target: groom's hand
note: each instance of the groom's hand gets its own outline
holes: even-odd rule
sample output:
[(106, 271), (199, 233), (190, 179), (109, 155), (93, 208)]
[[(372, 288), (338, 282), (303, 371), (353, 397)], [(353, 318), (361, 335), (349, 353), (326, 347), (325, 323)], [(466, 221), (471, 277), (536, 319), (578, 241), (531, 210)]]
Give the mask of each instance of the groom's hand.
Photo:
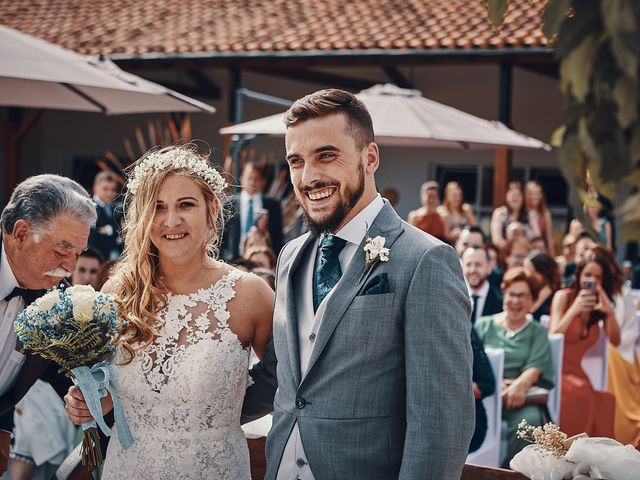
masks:
[[(67, 394), (64, 398), (66, 411), (70, 420), (76, 425), (80, 425), (94, 420), (90, 412), (80, 389), (75, 386), (71, 386)], [(113, 407), (113, 405), (110, 394), (101, 399), (103, 415), (106, 415)]]

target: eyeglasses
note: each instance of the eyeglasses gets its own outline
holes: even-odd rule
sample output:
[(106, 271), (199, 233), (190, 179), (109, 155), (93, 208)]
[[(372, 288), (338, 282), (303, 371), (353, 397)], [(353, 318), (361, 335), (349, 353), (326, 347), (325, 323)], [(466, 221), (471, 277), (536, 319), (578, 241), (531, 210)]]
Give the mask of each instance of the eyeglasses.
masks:
[(83, 274), (85, 273), (96, 274), (98, 273), (98, 269), (96, 268), (86, 269), (88, 268), (82, 267), (78, 267), (78, 272)]

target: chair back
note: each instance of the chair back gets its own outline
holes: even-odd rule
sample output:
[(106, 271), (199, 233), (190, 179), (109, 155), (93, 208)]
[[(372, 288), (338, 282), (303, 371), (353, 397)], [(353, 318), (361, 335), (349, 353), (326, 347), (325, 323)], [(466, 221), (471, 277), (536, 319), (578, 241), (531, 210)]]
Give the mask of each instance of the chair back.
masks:
[(555, 375), (555, 387), (549, 391), (549, 396), (547, 404), (551, 418), (551, 421), (559, 425), (561, 398), (563, 356), (564, 346), (564, 334), (558, 333), (553, 333), (548, 335), (551, 348), (552, 359)]
[(608, 382), (608, 348), (609, 340), (602, 324), (599, 325), (600, 332), (598, 340), (585, 354), (581, 363), (583, 369), (589, 378), (593, 388), (600, 391), (606, 391)]
[(485, 408), (487, 416), (487, 431), (483, 443), (478, 450), (472, 453), (467, 456), (467, 463), (477, 465), (492, 467), (499, 467), (500, 463), (501, 413), (502, 415), (502, 398), (500, 394), (503, 377), (504, 359), (504, 352), (502, 349), (484, 348), (492, 368), (495, 378), (496, 384), (495, 393), (492, 395), (483, 399), (483, 404)]

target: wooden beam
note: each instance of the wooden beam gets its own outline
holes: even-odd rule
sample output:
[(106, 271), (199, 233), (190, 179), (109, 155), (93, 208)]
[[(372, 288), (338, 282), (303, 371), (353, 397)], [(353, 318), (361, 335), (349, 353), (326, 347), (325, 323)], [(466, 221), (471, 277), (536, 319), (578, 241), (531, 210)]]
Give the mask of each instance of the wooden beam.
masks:
[[(512, 155), (511, 150), (503, 148), (495, 150), (494, 159), (493, 190), (493, 207), (494, 209), (504, 204), (506, 192), (510, 176)], [(500, 74), (498, 114), (499, 120), (507, 126), (511, 126), (512, 74), (512, 65), (507, 63), (500, 64)]]
[(412, 89), (416, 88), (414, 86), (396, 66), (384, 66), (383, 69), (386, 74), (396, 86), (401, 88)]
[(378, 83), (370, 80), (361, 79), (313, 70), (291, 68), (249, 67), (248, 70), (267, 75), (288, 78), (326, 86), (337, 87), (356, 92), (370, 87)]
[(500, 206), (504, 205), (507, 187), (510, 177), (512, 155), (511, 154), (511, 150), (505, 148), (501, 148), (496, 150), (494, 154), (493, 185), (493, 196), (492, 201), (494, 209)]

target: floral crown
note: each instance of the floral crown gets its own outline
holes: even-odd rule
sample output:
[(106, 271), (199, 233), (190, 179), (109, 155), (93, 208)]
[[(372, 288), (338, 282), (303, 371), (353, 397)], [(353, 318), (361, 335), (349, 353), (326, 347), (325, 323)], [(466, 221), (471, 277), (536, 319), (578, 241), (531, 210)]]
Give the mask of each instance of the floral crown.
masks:
[(193, 151), (182, 148), (169, 148), (150, 153), (137, 164), (127, 184), (127, 188), (132, 195), (135, 195), (141, 180), (154, 171), (161, 171), (170, 169), (175, 170), (182, 169), (191, 174), (197, 175), (204, 179), (216, 194), (222, 193), (227, 188), (227, 183), (217, 170), (209, 165), (205, 159)]

